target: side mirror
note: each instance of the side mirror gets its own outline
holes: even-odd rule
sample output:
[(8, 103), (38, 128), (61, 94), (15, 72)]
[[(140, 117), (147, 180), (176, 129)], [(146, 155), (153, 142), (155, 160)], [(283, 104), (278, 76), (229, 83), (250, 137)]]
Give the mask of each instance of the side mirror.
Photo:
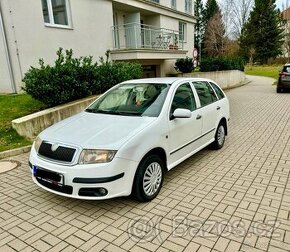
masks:
[(171, 119), (180, 118), (191, 118), (191, 111), (187, 109), (181, 109), (179, 108), (175, 110), (173, 114), (173, 118)]

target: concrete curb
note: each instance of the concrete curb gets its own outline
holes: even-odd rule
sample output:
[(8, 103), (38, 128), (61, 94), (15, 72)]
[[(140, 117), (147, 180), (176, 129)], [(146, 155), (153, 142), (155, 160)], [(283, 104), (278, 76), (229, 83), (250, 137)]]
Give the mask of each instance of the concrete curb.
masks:
[(250, 83), (251, 83), (251, 81), (247, 79), (246, 81), (233, 86), (225, 88), (222, 89), (225, 90), (229, 90), (234, 89), (240, 87), (241, 87)]
[(18, 155), (29, 152), (31, 148), (31, 146), (26, 146), (24, 147), (18, 148), (10, 150), (4, 151), (5, 152), (0, 152), (0, 160), (6, 158), (7, 158)]

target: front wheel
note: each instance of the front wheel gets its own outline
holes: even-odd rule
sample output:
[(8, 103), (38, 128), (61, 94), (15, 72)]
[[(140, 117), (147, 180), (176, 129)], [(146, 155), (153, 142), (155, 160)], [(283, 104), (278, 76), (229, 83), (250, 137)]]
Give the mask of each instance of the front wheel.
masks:
[(221, 149), (223, 147), (225, 140), (226, 132), (224, 124), (220, 123), (218, 127), (215, 135), (215, 139), (213, 143), (212, 144), (213, 148), (216, 149)]
[(160, 157), (156, 155), (149, 155), (142, 160), (139, 165), (135, 175), (132, 191), (132, 195), (137, 201), (144, 202), (149, 201), (155, 198), (158, 194), (162, 186), (164, 174), (164, 163)]

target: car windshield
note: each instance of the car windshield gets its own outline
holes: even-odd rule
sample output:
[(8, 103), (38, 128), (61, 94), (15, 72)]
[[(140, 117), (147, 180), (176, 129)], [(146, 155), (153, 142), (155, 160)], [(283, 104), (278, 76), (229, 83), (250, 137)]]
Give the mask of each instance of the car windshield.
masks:
[(107, 93), (101, 97), (88, 108), (86, 110), (87, 112), (96, 113), (113, 114), (117, 115), (136, 116), (142, 116), (157, 117), (160, 113), (169, 88), (169, 84), (150, 84), (146, 83), (138, 84), (129, 84), (122, 84), (118, 85)]

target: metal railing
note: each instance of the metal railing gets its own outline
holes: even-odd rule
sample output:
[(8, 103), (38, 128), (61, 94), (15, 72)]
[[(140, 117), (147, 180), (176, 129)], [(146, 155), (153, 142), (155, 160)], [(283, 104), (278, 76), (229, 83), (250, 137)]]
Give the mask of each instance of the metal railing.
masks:
[(129, 23), (123, 25), (113, 26), (112, 29), (113, 39), (114, 45), (114, 49), (142, 49), (175, 50), (183, 50), (183, 42), (179, 40), (179, 32), (177, 31), (163, 28), (136, 23)]

